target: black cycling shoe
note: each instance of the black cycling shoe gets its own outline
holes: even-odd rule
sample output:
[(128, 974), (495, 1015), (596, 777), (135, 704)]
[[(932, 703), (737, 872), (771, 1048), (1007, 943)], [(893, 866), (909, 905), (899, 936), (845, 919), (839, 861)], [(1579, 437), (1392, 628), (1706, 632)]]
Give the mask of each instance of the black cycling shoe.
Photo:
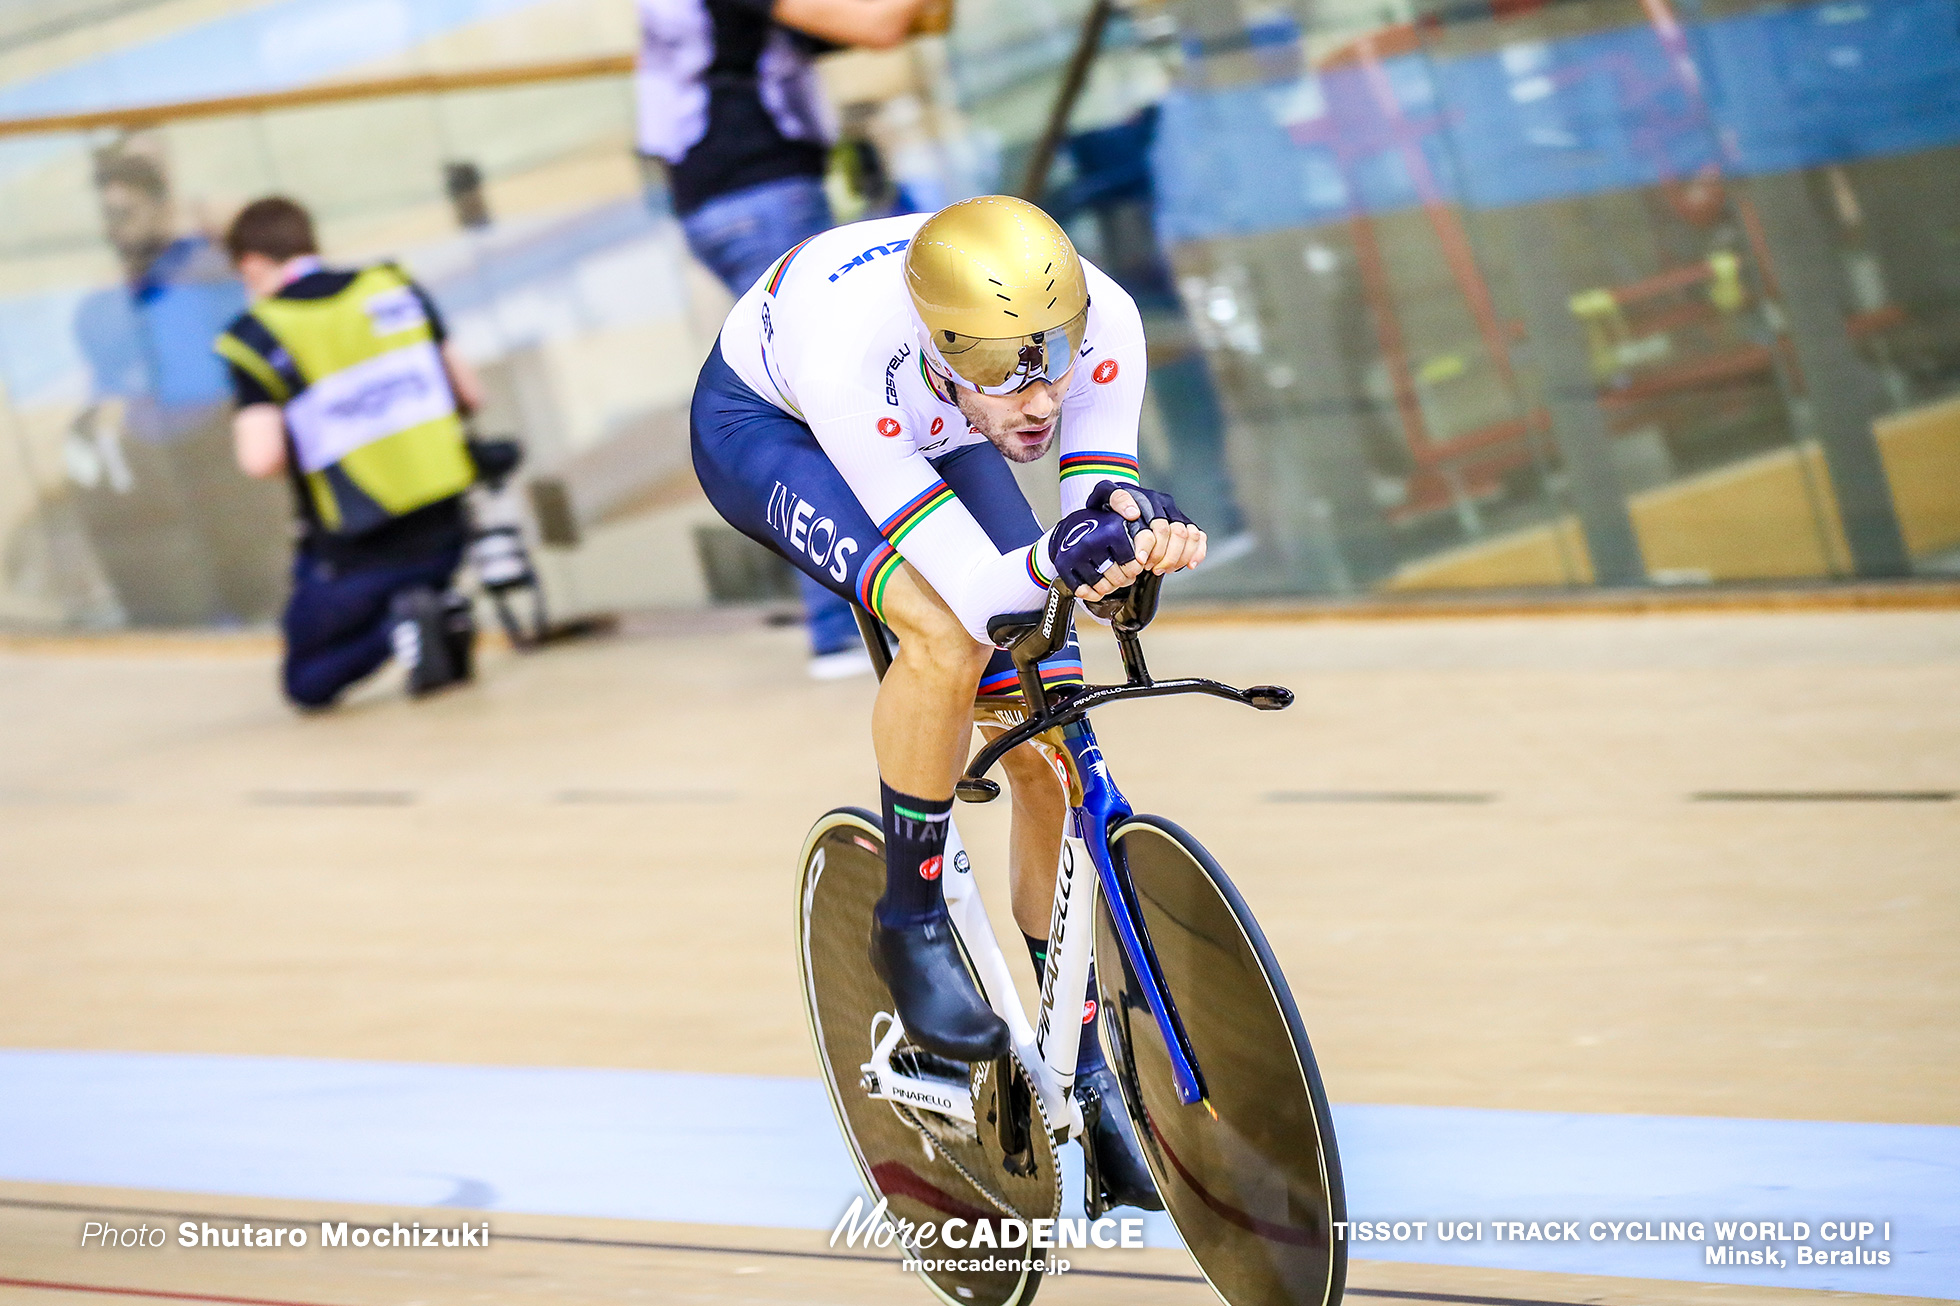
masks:
[(889, 988), (909, 1040), (927, 1052), (963, 1063), (990, 1060), (1007, 1054), (1011, 1043), (1008, 1027), (983, 1001), (968, 971), (947, 915), (943, 912), (916, 924), (892, 929), (874, 918), (869, 954), (875, 971)]
[(1115, 1072), (1105, 1064), (1078, 1076), (1073, 1090), (1082, 1108), (1088, 1129), (1083, 1137), (1086, 1173), (1091, 1190), (1091, 1218), (1100, 1218), (1102, 1211), (1118, 1205), (1160, 1212), (1165, 1207), (1132, 1134)]

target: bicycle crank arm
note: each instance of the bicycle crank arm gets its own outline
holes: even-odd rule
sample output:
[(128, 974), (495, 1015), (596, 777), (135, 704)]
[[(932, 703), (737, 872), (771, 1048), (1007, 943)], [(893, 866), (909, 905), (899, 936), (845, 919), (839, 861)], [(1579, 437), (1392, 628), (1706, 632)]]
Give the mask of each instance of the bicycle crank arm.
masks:
[(1132, 681), (1121, 685), (1087, 686), (1070, 693), (1002, 733), (977, 753), (956, 785), (956, 796), (967, 802), (989, 802), (1000, 794), (1000, 784), (987, 778), (987, 772), (1009, 751), (1049, 730), (1079, 721), (1095, 708), (1117, 700), (1198, 693), (1241, 703), (1263, 711), (1281, 710), (1293, 704), (1294, 692), (1284, 687), (1265, 684), (1241, 690), (1206, 678), (1180, 678), (1176, 679)]
[[(928, 1069), (943, 1069), (944, 1073), (927, 1076), (908, 1074), (893, 1067), (891, 1058), (904, 1036), (903, 1026), (895, 1014), (880, 1012), (873, 1020), (873, 1031), (878, 1031), (870, 1060), (860, 1066), (860, 1084), (869, 1098), (894, 1102), (911, 1108), (928, 1110), (972, 1126), (976, 1124), (970, 1081), (963, 1076), (955, 1077), (952, 1065)], [(887, 1022), (880, 1032), (877, 1024), (880, 1020)]]
[(880, 1074), (869, 1062), (861, 1068), (861, 1084), (868, 1099), (890, 1101), (918, 1110), (927, 1110), (960, 1122), (970, 1127), (976, 1127), (970, 1084), (966, 1080), (956, 1081), (927, 1080), (896, 1073)]

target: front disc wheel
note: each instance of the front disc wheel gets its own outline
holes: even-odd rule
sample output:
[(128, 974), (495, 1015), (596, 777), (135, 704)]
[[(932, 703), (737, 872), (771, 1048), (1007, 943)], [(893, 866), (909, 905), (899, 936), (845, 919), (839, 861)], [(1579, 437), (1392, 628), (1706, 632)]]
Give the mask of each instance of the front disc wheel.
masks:
[(1116, 934), (1108, 903), (1099, 899), (1097, 951), (1104, 1033), (1149, 1167), (1175, 1226), (1212, 1287), (1231, 1306), (1338, 1306), (1345, 1287), (1346, 1243), (1332, 1237), (1332, 1224), (1347, 1217), (1331, 1116), (1305, 1029), (1278, 963), (1243, 899), (1211, 855), (1180, 827), (1160, 817), (1140, 816), (1122, 822), (1109, 838), (1112, 855), (1126, 873), (1169, 993), (1193, 1047), (1208, 1097), (1187, 1107), (1179, 1099), (1166, 1046)]

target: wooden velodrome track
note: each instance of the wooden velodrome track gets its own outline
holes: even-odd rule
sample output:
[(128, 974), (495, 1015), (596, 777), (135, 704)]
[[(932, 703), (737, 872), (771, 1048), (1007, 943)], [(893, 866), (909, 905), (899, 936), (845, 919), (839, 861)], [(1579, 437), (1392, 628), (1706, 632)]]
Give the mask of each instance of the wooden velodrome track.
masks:
[[(1960, 1125), (1959, 802), (1695, 801), (1707, 792), (1886, 793), (1960, 788), (1960, 612), (1505, 617), (1293, 624), (1163, 623), (1146, 638), (1157, 671), (1292, 684), (1300, 703), (1275, 717), (1196, 700), (1117, 706), (1098, 721), (1118, 777), (1138, 809), (1163, 811), (1205, 838), (1256, 907), (1305, 1009), (1335, 1101)], [(0, 1047), (217, 1053), (527, 1066), (591, 1066), (812, 1076), (788, 928), (792, 854), (814, 815), (839, 802), (876, 803), (865, 725), (870, 680), (813, 685), (800, 674), (800, 633), (721, 613), (638, 623), (616, 638), (524, 658), (490, 654), (477, 686), (415, 704), (376, 684), (333, 715), (297, 719), (275, 699), (269, 643), (253, 637), (128, 637), (0, 643)], [(84, 1218), (410, 1218), (402, 1209), (0, 1183), (0, 1301), (245, 1300), (323, 1305), (426, 1302), (922, 1302), (924, 1293), (885, 1259), (829, 1253), (818, 1233), (502, 1215), (489, 1253), (80, 1253)], [(1359, 1301), (1715, 1303), (1799, 1302), (1828, 1294), (1360, 1261), (1350, 1279)], [(1201, 1303), (1212, 1299), (1180, 1252), (1110, 1254), (1043, 1290), (1051, 1303)], [(1000, 867), (1005, 810), (960, 811), (981, 872)], [(1111, 650), (1091, 636), (1091, 673), (1113, 675)]]

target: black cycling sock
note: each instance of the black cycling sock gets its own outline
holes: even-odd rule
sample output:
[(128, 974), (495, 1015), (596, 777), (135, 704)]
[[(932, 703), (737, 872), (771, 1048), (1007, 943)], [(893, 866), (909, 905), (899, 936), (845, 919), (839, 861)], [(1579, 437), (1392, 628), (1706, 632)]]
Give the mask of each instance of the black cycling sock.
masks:
[(944, 911), (943, 858), (952, 799), (928, 800), (900, 793), (881, 781), (884, 832), (886, 841), (887, 887), (876, 908), (878, 919), (890, 929), (916, 923)]
[(1023, 932), (1023, 937), (1033, 965), (1038, 985), (1042, 980), (1045, 970), (1047, 955), (1048, 941), (1046, 937), (1037, 937)]
[[(1105, 1064), (1099, 1041), (1096, 1034), (1095, 1011), (1097, 988), (1094, 962), (1090, 966), (1083, 1010), (1083, 1021), (1078, 1051), (1076, 1072), (1078, 1077)], [(1044, 976), (1048, 950), (1048, 940), (1023, 933), (1023, 937), (1033, 964), (1038, 985)]]

